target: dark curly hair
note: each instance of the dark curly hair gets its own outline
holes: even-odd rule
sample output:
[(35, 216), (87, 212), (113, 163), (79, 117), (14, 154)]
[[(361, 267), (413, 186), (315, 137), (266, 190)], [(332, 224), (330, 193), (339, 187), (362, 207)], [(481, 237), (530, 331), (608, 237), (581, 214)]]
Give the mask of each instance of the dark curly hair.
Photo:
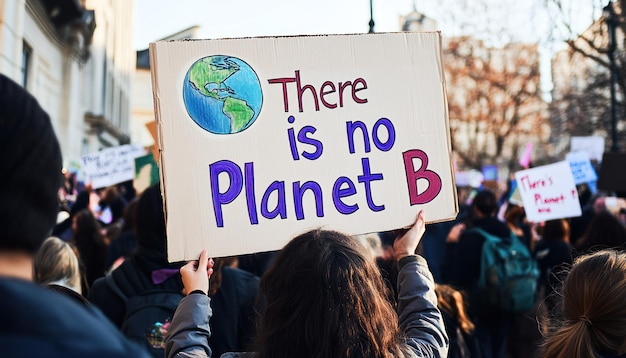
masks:
[(373, 259), (368, 256), (363, 246), (354, 238), (335, 231), (314, 230), (296, 237), (281, 250), (272, 266), (261, 280), (260, 291), (266, 307), (260, 315), (255, 348), (259, 358), (274, 357), (317, 357), (321, 358), (346, 357), (375, 357), (404, 356), (397, 316), (387, 297), (387, 289)]

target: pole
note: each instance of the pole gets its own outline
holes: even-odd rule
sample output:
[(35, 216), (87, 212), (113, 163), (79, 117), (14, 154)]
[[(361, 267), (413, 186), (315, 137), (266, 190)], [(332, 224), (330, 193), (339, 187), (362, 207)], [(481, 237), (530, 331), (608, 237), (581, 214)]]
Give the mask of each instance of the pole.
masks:
[(370, 14), (369, 29), (369, 33), (374, 33), (374, 25), (375, 25), (373, 17), (373, 6), (372, 1), (374, 0), (370, 0)]
[(608, 30), (608, 52), (610, 67), (610, 89), (611, 111), (611, 123), (612, 137), (611, 152), (615, 153), (619, 152), (617, 129), (617, 106), (616, 95), (617, 73), (615, 57), (616, 43), (616, 21), (612, 1), (609, 1), (609, 4), (604, 8)]

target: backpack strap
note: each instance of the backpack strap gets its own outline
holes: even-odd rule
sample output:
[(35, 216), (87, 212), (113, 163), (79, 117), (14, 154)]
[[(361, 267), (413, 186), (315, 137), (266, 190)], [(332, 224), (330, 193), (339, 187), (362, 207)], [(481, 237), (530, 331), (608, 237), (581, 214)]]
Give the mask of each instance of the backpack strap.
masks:
[(134, 296), (147, 289), (146, 284), (142, 282), (135, 264), (131, 259), (124, 263), (114, 270), (106, 275), (106, 281), (108, 286), (121, 298), (125, 301), (129, 298)]
[[(497, 243), (501, 242), (503, 238), (500, 237), (489, 233), (483, 229), (478, 227), (474, 227), (468, 230), (476, 232), (491, 242)], [(517, 238), (513, 232), (510, 232), (510, 239), (513, 240), (517, 240)]]
[(116, 283), (112, 272), (106, 274), (105, 278), (107, 286), (117, 295), (125, 302), (128, 298)]
[(120, 297), (125, 301), (130, 298), (135, 296), (161, 292), (179, 292), (183, 288), (178, 288), (176, 283), (172, 283), (168, 284), (167, 281), (159, 285), (152, 285), (150, 279), (145, 276), (135, 261), (131, 258), (110, 273), (106, 275), (106, 281), (108, 286)]
[(489, 233), (483, 229), (482, 228), (474, 227), (469, 230), (472, 231), (473, 231), (481, 235), (482, 236), (487, 240), (491, 242), (495, 242), (497, 243), (501, 241), (501, 238)]

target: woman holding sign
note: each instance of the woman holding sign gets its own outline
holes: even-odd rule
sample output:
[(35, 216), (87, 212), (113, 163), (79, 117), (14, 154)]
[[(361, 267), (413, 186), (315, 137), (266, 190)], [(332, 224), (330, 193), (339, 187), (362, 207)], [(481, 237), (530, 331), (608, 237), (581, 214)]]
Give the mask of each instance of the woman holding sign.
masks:
[[(413, 226), (393, 244), (399, 268), (398, 285), (398, 315), (387, 299), (386, 288), (376, 265), (356, 238), (334, 231), (314, 230), (297, 237), (287, 244), (278, 255), (272, 267), (261, 280), (261, 294), (264, 300), (264, 309), (260, 316), (253, 356), (257, 358), (272, 357), (447, 357), (448, 339), (437, 303), (432, 276), (424, 259), (414, 253), (425, 231), (424, 213), (420, 211)], [(191, 261), (180, 270), (188, 295), (182, 299), (174, 316), (166, 344), (166, 357), (206, 357), (205, 349), (199, 349), (209, 331), (207, 312), (210, 313), (207, 274), (212, 272), (210, 261), (204, 251), (198, 261)], [(247, 356), (251, 354), (227, 353), (221, 357)]]

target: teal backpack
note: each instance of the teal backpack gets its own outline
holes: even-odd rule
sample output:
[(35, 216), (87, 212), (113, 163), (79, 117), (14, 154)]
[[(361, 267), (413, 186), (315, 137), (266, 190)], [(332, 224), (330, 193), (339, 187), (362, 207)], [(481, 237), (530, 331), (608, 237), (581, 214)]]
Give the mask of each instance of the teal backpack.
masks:
[(531, 308), (535, 303), (539, 270), (538, 265), (531, 255), (527, 247), (512, 233), (510, 238), (506, 239), (495, 236), (479, 228), (471, 228), (481, 234), (485, 239), (482, 250), (480, 274), (478, 284), (478, 289), (488, 306), (493, 309), (510, 313), (523, 312)]

